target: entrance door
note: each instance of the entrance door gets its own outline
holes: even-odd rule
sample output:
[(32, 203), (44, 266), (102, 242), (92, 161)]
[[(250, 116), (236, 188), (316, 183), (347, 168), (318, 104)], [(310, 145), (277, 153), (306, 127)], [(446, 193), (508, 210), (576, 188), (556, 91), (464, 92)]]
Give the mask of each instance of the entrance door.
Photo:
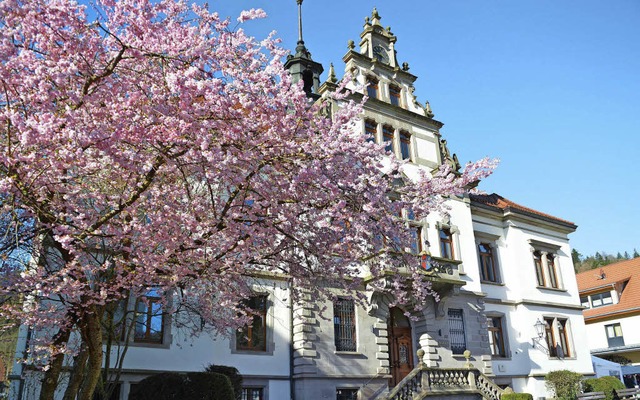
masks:
[(410, 322), (408, 318), (404, 315), (403, 311), (397, 308), (390, 309), (389, 332), (390, 357), (391, 371), (391, 387), (396, 386), (414, 367), (413, 359), (412, 334)]

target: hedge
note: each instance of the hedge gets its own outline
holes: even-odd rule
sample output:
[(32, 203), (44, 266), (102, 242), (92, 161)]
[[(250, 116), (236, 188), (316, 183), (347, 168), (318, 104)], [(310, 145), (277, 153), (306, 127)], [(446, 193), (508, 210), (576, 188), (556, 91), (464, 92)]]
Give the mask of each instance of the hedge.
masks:
[(500, 400), (533, 400), (533, 396), (531, 394), (527, 393), (503, 393), (500, 398)]
[(238, 370), (234, 367), (221, 365), (217, 365), (211, 364), (205, 370), (206, 372), (210, 372), (222, 374), (226, 376), (230, 379), (237, 400), (241, 399), (242, 393), (242, 385), (243, 379)]
[(169, 373), (163, 373), (151, 376), (141, 381), (133, 387), (128, 400), (235, 400), (236, 398), (230, 381), (228, 377), (222, 374), (207, 372), (193, 372), (185, 374)]
[(612, 376), (602, 376), (604, 377), (587, 379), (583, 381), (583, 386), (584, 392), (604, 392), (607, 400), (614, 400), (614, 395), (613, 391), (616, 389), (624, 389), (625, 385), (616, 377)]

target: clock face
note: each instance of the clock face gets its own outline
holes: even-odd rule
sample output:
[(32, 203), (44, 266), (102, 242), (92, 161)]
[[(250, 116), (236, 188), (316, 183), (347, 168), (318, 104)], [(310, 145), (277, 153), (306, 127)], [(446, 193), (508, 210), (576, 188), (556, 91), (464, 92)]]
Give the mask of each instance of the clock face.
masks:
[(387, 51), (381, 46), (377, 45), (373, 47), (373, 54), (376, 59), (381, 62), (388, 63), (389, 59), (387, 53)]

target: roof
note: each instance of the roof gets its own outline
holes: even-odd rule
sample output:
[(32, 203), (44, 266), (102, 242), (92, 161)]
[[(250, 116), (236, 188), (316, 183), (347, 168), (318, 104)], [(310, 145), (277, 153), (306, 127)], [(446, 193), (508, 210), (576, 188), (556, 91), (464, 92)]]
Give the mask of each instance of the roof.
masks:
[[(636, 313), (640, 314), (640, 257), (615, 263), (596, 269), (583, 272), (576, 275), (578, 287), (581, 294), (601, 292), (615, 288), (619, 291), (623, 288), (625, 289), (619, 294), (619, 303), (583, 310), (583, 317), (587, 320), (601, 319), (631, 313)], [(622, 286), (626, 282), (626, 286)]]
[(535, 217), (535, 216), (573, 226), (575, 230), (576, 226), (573, 222), (558, 218), (554, 216), (523, 206), (501, 196), (495, 193), (491, 194), (470, 194), (470, 199), (474, 202), (497, 209), (501, 210), (504, 212), (517, 212)]

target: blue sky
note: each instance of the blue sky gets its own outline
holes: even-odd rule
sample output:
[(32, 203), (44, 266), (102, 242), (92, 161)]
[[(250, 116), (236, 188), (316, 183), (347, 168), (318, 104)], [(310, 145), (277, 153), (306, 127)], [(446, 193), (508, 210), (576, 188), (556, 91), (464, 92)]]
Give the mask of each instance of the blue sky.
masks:
[[(598, 1), (584, 0), (523, 0), (479, 1), (475, 0), (331, 1), (305, 0), (303, 4), (304, 39), (315, 60), (327, 67), (333, 61), (339, 76), (343, 71), (342, 57), (346, 52), (348, 39), (358, 42), (365, 18), (376, 5), (384, 26), (390, 26), (397, 38), (398, 61), (410, 63), (410, 72), (418, 76), (416, 91), (419, 101), (429, 100), (437, 119), (445, 123), (442, 134), (462, 162), (488, 156), (500, 158), (502, 162), (495, 174), (481, 185), (482, 190), (496, 193), (526, 206), (575, 222), (579, 230), (570, 236), (572, 246), (585, 255), (600, 251), (615, 253), (640, 249), (639, 171), (640, 129), (640, 2), (635, 0)], [(235, 18), (240, 10), (255, 7), (263, 8), (269, 15), (267, 19), (243, 24), (242, 28), (259, 38), (276, 29), (286, 48), (294, 49), (297, 38), (297, 8), (295, 0), (218, 0), (210, 2), (211, 8)]]

